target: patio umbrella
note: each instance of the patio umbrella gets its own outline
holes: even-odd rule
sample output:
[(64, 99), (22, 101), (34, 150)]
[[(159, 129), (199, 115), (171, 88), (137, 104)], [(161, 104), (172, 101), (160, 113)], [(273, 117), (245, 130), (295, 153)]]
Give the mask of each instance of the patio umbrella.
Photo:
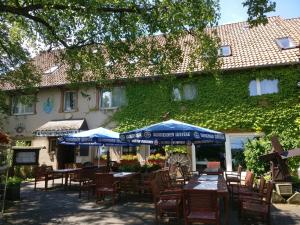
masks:
[[(102, 146), (131, 146), (132, 144), (126, 142), (122, 142), (119, 138), (119, 133), (100, 127), (98, 128), (92, 129), (87, 131), (83, 131), (78, 133), (66, 135), (58, 139), (59, 144), (70, 145), (84, 145), (95, 146), (99, 146), (97, 151), (98, 159), (98, 168), (99, 166), (99, 159)], [(109, 152), (107, 152), (107, 159), (109, 165)]]
[(153, 145), (180, 145), (204, 143), (221, 143), (225, 142), (225, 137), (224, 133), (204, 128), (189, 124), (174, 120), (170, 120), (155, 124), (120, 134), (120, 139), (127, 142), (134, 143)]
[(108, 146), (126, 146), (131, 145), (125, 142), (122, 142), (119, 138), (119, 133), (100, 127), (98, 128), (97, 128), (73, 134), (66, 135), (60, 138), (59, 139), (59, 144), (74, 145), (90, 145), (103, 146), (101, 145)]

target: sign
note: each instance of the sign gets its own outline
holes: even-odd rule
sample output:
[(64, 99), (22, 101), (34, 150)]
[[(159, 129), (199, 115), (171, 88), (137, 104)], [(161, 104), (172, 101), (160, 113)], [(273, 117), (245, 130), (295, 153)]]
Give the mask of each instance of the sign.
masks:
[(25, 147), (27, 148), (22, 148), (14, 149), (13, 147), (13, 165), (38, 165), (39, 153), (40, 148), (33, 148)]

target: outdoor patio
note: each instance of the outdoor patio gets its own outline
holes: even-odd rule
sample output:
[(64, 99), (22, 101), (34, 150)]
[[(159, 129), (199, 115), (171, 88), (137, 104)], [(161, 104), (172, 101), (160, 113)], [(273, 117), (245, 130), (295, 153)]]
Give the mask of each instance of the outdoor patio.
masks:
[[(128, 224), (132, 225), (137, 224), (147, 224), (145, 225), (155, 224), (155, 219), (154, 206), (150, 197), (143, 197), (135, 195), (122, 195), (114, 206), (109, 202), (104, 202), (96, 203), (92, 197), (88, 201), (86, 194), (79, 199), (77, 190), (65, 190), (59, 187), (52, 188), (47, 191), (39, 189), (34, 191), (33, 182), (27, 182), (22, 185), (21, 197), (22, 201), (13, 203), (9, 205), (0, 224), (91, 224)], [(272, 207), (272, 225), (277, 225), (282, 224), (293, 225), (300, 224), (300, 213), (299, 206), (293, 205), (285, 205), (276, 205)], [(241, 224), (238, 218), (237, 211), (231, 208), (229, 225), (237, 225)], [(166, 224), (184, 224), (183, 221), (178, 221), (166, 221)], [(38, 182), (38, 188), (43, 188), (45, 182)], [(255, 225), (260, 223), (251, 223)], [(58, 180), (55, 184), (59, 184)]]

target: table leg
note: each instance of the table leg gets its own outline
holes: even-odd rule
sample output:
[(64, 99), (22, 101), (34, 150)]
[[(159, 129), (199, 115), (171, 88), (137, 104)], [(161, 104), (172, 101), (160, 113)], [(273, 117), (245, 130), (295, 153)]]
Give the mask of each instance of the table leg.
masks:
[(65, 173), (65, 187), (67, 190), (68, 182), (69, 173)]
[(227, 195), (229, 194), (225, 195), (223, 199), (224, 199), (224, 209), (225, 219), (225, 223), (226, 225), (230, 224), (228, 222), (229, 206), (229, 195)]

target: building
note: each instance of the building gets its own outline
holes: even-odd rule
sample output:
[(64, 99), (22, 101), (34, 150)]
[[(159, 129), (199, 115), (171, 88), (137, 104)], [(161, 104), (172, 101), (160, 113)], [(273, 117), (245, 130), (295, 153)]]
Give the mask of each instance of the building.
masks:
[[(300, 18), (290, 19), (283, 19), (279, 17), (270, 17), (268, 25), (252, 28), (245, 22), (223, 25), (216, 28), (221, 41), (219, 56), (222, 61), (221, 74), (217, 77), (202, 73), (200, 67), (191, 77), (186, 75), (187, 69), (184, 61), (179, 71), (174, 72), (175, 79), (171, 81), (144, 79), (140, 82), (131, 83), (130, 88), (125, 82), (111, 87), (92, 87), (76, 89), (68, 89), (65, 70), (65, 66), (55, 63), (53, 53), (43, 53), (33, 59), (33, 63), (43, 72), (42, 80), (39, 90), (36, 94), (37, 102), (23, 104), (18, 96), (11, 96), (12, 107), (3, 129), (16, 140), (21, 139), (28, 142), (33, 146), (44, 146), (40, 153), (40, 163), (51, 164), (55, 167), (60, 167), (65, 163), (76, 160), (83, 162), (92, 160), (94, 156), (94, 150), (77, 150), (73, 147), (58, 147), (56, 141), (57, 137), (67, 133), (99, 127), (113, 128), (117, 127), (121, 130), (137, 127), (153, 122), (161, 121), (164, 117), (168, 117), (225, 132), (227, 140), (224, 146), (202, 146), (195, 152), (200, 152), (197, 157), (199, 166), (211, 156), (204, 152), (201, 156), (201, 150), (213, 149), (217, 152), (225, 151), (227, 169), (231, 170), (232, 164), (232, 157), (240, 152), (243, 148), (243, 144), (248, 140), (272, 131), (280, 132), (289, 127), (299, 116), (299, 83), (300, 79), (299, 64)], [(120, 149), (115, 149), (113, 156), (122, 154)], [(142, 160), (150, 153), (145, 150)]]

